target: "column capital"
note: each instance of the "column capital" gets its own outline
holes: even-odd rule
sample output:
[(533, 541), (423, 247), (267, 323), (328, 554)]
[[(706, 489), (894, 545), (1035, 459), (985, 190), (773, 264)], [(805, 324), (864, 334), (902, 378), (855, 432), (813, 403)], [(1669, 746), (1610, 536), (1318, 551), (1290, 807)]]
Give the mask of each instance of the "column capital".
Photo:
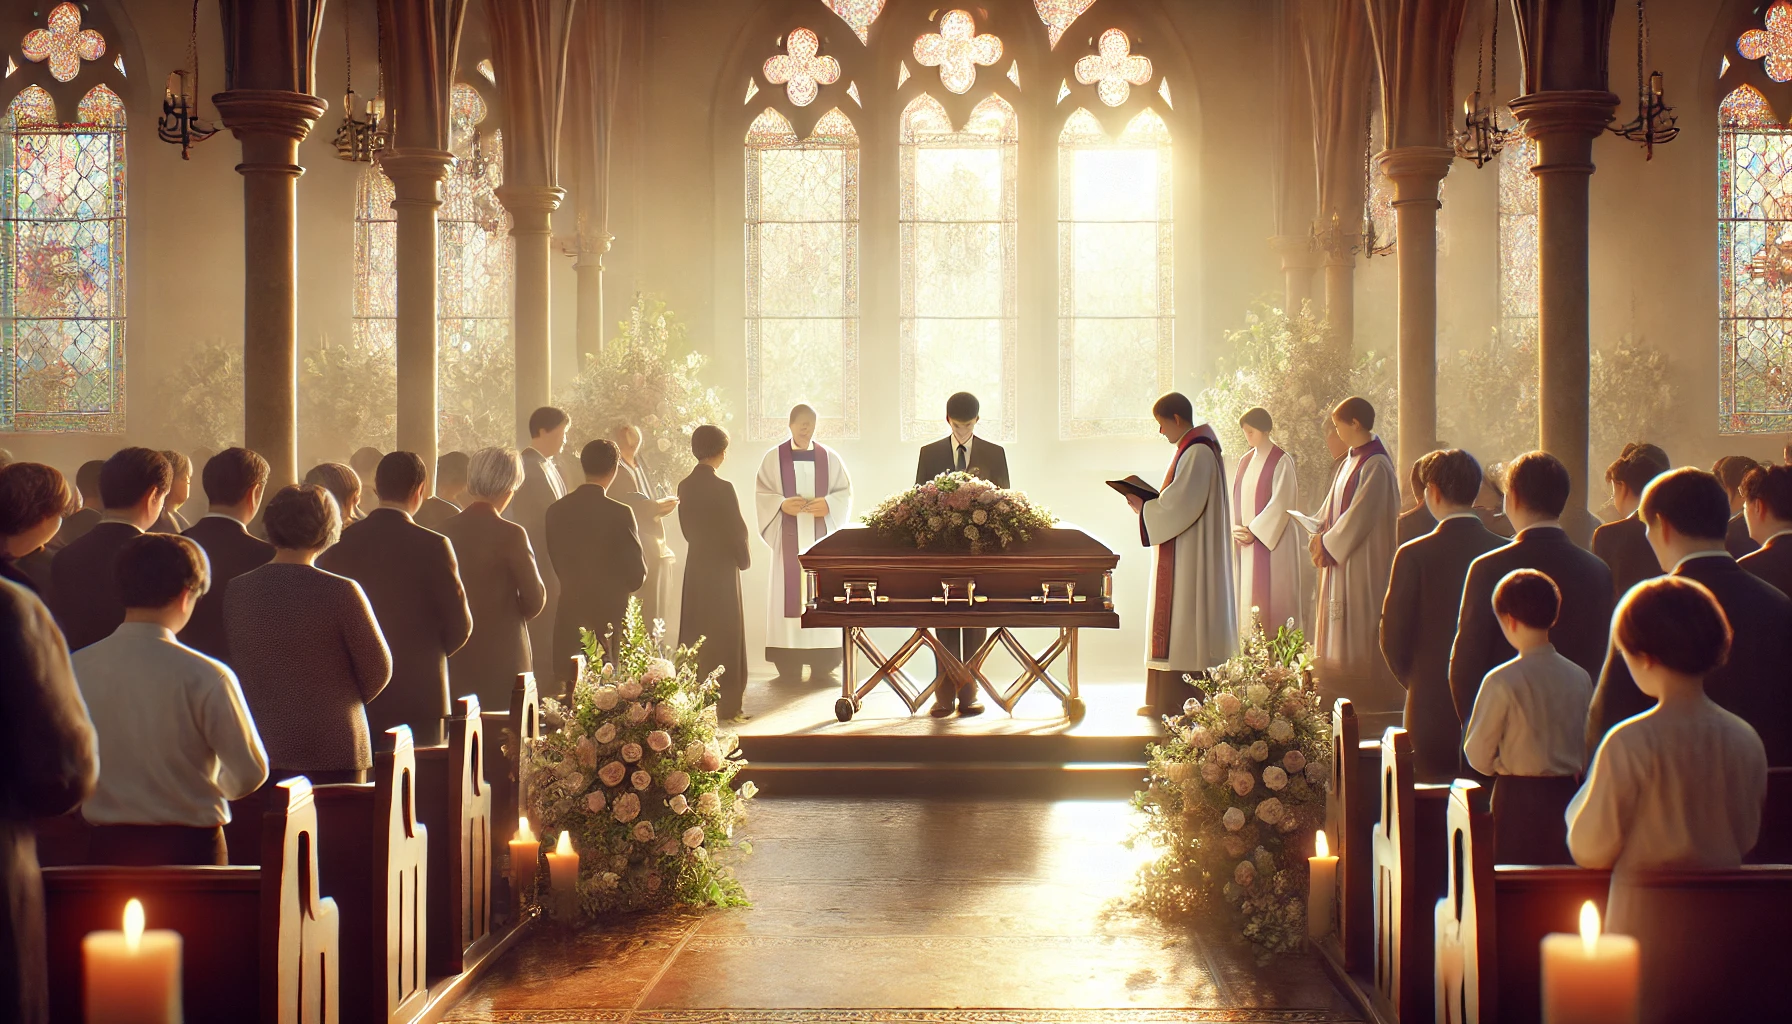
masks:
[(1553, 134), (1577, 134), (1592, 140), (1602, 134), (1613, 117), (1620, 98), (1611, 92), (1596, 90), (1554, 90), (1521, 95), (1510, 102), (1509, 107), (1512, 113), (1521, 123), (1527, 136), (1534, 139)]
[(1412, 146), (1389, 149), (1378, 154), (1376, 160), (1382, 170), (1395, 185), (1394, 206), (1417, 201), (1438, 204), (1438, 185), (1451, 169), (1455, 153), (1449, 148), (1426, 146)]
[(271, 135), (301, 142), (306, 138), (317, 120), (328, 110), (328, 102), (319, 97), (297, 92), (241, 89), (214, 94), (212, 101), (223, 123), (240, 140), (250, 135)]
[(502, 185), (496, 191), (497, 197), (508, 212), (515, 216), (532, 213), (541, 214), (551, 214), (559, 208), (566, 195), (566, 190), (554, 186), (536, 185)]
[(396, 203), (423, 203), (433, 206), (440, 206), (439, 186), (446, 178), (456, 158), (450, 152), (420, 148), (401, 148), (382, 152), (378, 158), (380, 169), (393, 182)]

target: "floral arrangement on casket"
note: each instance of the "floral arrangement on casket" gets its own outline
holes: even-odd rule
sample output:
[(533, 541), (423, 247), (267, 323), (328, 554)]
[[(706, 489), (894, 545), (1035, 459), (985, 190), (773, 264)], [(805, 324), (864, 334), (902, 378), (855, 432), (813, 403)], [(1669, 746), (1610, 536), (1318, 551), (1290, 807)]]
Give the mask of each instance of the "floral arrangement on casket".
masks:
[(1315, 830), (1323, 824), (1331, 755), (1330, 717), (1311, 678), (1313, 650), (1290, 622), (1270, 638), (1260, 625), (1239, 654), (1194, 682), (1205, 698), (1188, 700), (1183, 715), (1166, 717), (1167, 742), (1149, 746), (1149, 787), (1133, 799), (1146, 818), (1140, 837), (1161, 852), (1142, 872), (1141, 908), (1164, 917), (1184, 916), (1222, 901), (1235, 912), (1241, 934), (1264, 956), (1300, 949), (1306, 936), (1307, 862)]
[(530, 757), (531, 812), (546, 837), (566, 830), (580, 858), (579, 905), (587, 916), (674, 906), (744, 906), (745, 892), (725, 862), (730, 852), (751, 853), (750, 844), (732, 838), (757, 788), (749, 781), (736, 790), (730, 783), (747, 762), (737, 753), (735, 735), (717, 730), (718, 673), (697, 676), (697, 646), (677, 647), (668, 660), (661, 643), (661, 624), (648, 631), (637, 600), (630, 599), (614, 667), (602, 664), (600, 637), (584, 630), (582, 640), (591, 668), (576, 684), (571, 707), (544, 700), (545, 717), (563, 719), (563, 729), (543, 736)]
[(887, 499), (862, 518), (866, 526), (919, 548), (966, 549), (977, 554), (992, 545), (1005, 549), (1011, 542), (1029, 540), (1033, 531), (1054, 527), (1056, 518), (1019, 491), (1003, 489), (965, 472), (948, 472)]

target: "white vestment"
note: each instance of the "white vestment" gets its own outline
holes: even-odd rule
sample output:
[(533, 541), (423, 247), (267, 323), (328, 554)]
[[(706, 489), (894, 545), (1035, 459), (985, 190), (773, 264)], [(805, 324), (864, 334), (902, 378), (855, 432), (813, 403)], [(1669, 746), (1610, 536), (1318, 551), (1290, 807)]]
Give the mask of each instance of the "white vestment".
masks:
[(1379, 650), (1380, 616), (1388, 586), (1395, 549), (1399, 497), (1393, 464), (1377, 439), (1350, 452), (1333, 483), (1321, 521), (1325, 526), (1322, 544), (1332, 563), (1320, 569), (1317, 649), (1319, 659), (1339, 681), (1363, 680), (1384, 681), (1390, 676)]
[[(842, 640), (838, 628), (803, 629), (800, 623), (800, 602), (795, 616), (787, 615), (789, 594), (801, 594), (801, 569), (796, 557), (822, 537), (844, 528), (850, 520), (852, 500), (850, 480), (846, 466), (836, 451), (814, 442), (811, 451), (793, 452), (792, 469), (793, 492), (787, 495), (783, 484), (782, 445), (770, 450), (763, 459), (756, 483), (756, 509), (759, 534), (772, 550), (766, 605), (767, 622), (766, 643), (767, 648), (810, 649), (840, 647)], [(779, 507), (788, 496), (826, 497), (830, 509), (825, 517), (806, 515), (787, 516)], [(817, 494), (816, 462), (802, 457), (812, 453), (827, 460), (827, 493)], [(794, 531), (786, 531), (786, 520), (794, 520)], [(794, 532), (794, 546), (787, 543)]]
[[(1158, 497), (1145, 502), (1140, 515), (1144, 542), (1158, 548), (1147, 608), (1147, 668), (1197, 674), (1226, 661), (1235, 652), (1237, 631), (1232, 580), (1229, 499), (1223, 481), (1223, 467), (1212, 448), (1196, 442), (1183, 449), (1174, 466), (1173, 475)], [(1168, 541), (1174, 548), (1170, 593), (1167, 656), (1160, 656), (1156, 644), (1158, 570), (1162, 568)]]
[[(1294, 458), (1275, 445), (1265, 454), (1249, 448), (1240, 461), (1232, 506), (1232, 524), (1247, 527), (1256, 541), (1242, 547), (1233, 542), (1233, 566), (1238, 595), (1237, 606), (1240, 637), (1249, 637), (1259, 621), (1270, 637), (1291, 620), (1295, 628), (1307, 629), (1300, 567), (1310, 562), (1305, 532), (1287, 516), (1298, 504), (1298, 481)], [(1267, 500), (1259, 506), (1258, 499), (1264, 489), (1264, 476), (1273, 457), (1275, 464), (1269, 479)]]

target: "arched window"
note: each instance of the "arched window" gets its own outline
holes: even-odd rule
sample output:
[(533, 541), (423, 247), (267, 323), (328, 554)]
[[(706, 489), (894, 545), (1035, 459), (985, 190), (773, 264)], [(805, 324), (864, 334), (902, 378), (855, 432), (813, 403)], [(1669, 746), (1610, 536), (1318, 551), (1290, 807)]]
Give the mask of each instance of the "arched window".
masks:
[(924, 92), (907, 105), (900, 120), (900, 417), (904, 440), (937, 432), (949, 394), (967, 389), (981, 398), (982, 431), (1000, 441), (1015, 436), (1017, 321), (1018, 119), (1012, 106), (996, 94), (977, 103), (963, 129), (956, 131), (940, 102)]
[(1731, 92), (1720, 105), (1718, 143), (1719, 181), (1720, 368), (1720, 430), (1729, 433), (1782, 432), (1792, 426), (1792, 271), (1792, 131), (1776, 117), (1761, 92), (1745, 84)]
[[(466, 448), (507, 442), (513, 429), (507, 418), (500, 424), (488, 414), (485, 392), (496, 385), (494, 376), (507, 376), (514, 361), (511, 339), (513, 252), (509, 216), (495, 197), (502, 169), (502, 133), (484, 134), (480, 128), (489, 110), (480, 92), (466, 83), (454, 84), (450, 109), (451, 151), (457, 159), (441, 188), (442, 204), (438, 213), (438, 404), (442, 447)], [(357, 344), (393, 351), (396, 335), (396, 219), (392, 183), (375, 164), (368, 167), (356, 190), (354, 329)]]
[(850, 120), (836, 107), (822, 116), (806, 140), (799, 140), (788, 119), (769, 107), (752, 123), (745, 140), (746, 327), (749, 381), (749, 434), (757, 439), (782, 436), (790, 407), (800, 402), (815, 407), (822, 430), (831, 437), (858, 436), (859, 138)]
[(1110, 140), (1094, 116), (1080, 107), (1068, 119), (1059, 139), (1059, 308), (1060, 434), (1065, 437), (1150, 433), (1154, 424), (1147, 412), (1156, 398), (1173, 386), (1173, 181), (1170, 135), (1162, 118), (1149, 107), (1137, 114), (1117, 140)]
[(1511, 350), (1522, 348), (1534, 352), (1538, 338), (1539, 282), (1538, 185), (1532, 170), (1537, 158), (1536, 142), (1519, 131), (1509, 138), (1498, 158), (1499, 292), (1499, 326), (1501, 342)]
[(125, 112), (119, 97), (105, 85), (94, 86), (80, 102), (72, 121), (61, 121), (50, 94), (32, 84), (12, 98), (0, 126), (0, 302), (0, 431), (122, 432), (124, 424), (125, 293)]

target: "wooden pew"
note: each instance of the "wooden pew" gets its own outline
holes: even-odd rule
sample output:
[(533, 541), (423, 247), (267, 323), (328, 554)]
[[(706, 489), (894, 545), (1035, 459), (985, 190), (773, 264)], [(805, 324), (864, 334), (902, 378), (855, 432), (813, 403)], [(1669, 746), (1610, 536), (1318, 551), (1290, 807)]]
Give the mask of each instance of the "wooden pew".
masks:
[(1345, 971), (1365, 971), (1371, 962), (1374, 915), (1371, 900), (1371, 867), (1380, 745), (1374, 741), (1361, 741), (1359, 720), (1349, 699), (1337, 699), (1332, 720), (1333, 760), (1327, 800), (1327, 834), (1339, 858), (1337, 907), (1338, 919), (1338, 956)]
[(1410, 1022), (1428, 1020), (1433, 1007), (1434, 906), (1445, 893), (1448, 866), (1445, 825), (1450, 786), (1414, 783), (1414, 754), (1409, 734), (1402, 728), (1388, 728), (1381, 741), (1379, 783), (1382, 810), (1373, 837), (1373, 892), (1375, 923), (1373, 976), (1376, 992), (1396, 1021)]
[(51, 1019), (54, 1024), (79, 1024), (83, 1018), (84, 967), (80, 941), (91, 930), (119, 930), (126, 901), (137, 897), (144, 905), (147, 927), (173, 929), (183, 936), (183, 1004), (185, 1024), (334, 1024), (339, 1018), (339, 922), (336, 902), (321, 895), (318, 867), (319, 823), (310, 782), (297, 777), (271, 791), (260, 831), (264, 863), (273, 867), (52, 867), (44, 870)]
[(523, 770), (541, 734), (540, 699), (534, 674), (517, 673), (508, 711), (482, 711), (487, 770), (491, 779), (491, 831), (490, 862), (495, 869), (491, 882), (493, 915), (510, 924), (517, 919), (516, 897), (510, 890), (509, 843), (519, 818), (528, 814), (527, 773)]
[[(1448, 804), (1449, 891), (1437, 907), (1435, 1019), (1442, 1024), (1530, 1024), (1541, 1020), (1541, 940), (1547, 933), (1577, 933), (1580, 906), (1589, 899), (1604, 911), (1611, 873), (1566, 866), (1495, 865), (1492, 820), (1484, 790), (1471, 780), (1457, 780)], [(1772, 979), (1792, 958), (1792, 937), (1781, 924), (1792, 912), (1792, 865), (1768, 865), (1705, 873), (1660, 873), (1649, 876), (1650, 919), (1663, 933), (1643, 943), (1642, 1004), (1644, 1024), (1690, 1021), (1768, 1021), (1784, 1013), (1783, 996)]]
[(415, 816), (416, 772), (412, 734), (407, 726), (392, 728), (393, 749), (375, 754), (374, 782), (318, 786), (315, 791), (322, 837), (318, 850), (322, 883), (338, 902), (342, 927), (342, 1024), (383, 1024), (414, 1019), (427, 1003), (427, 979), (425, 975), (426, 908), (419, 895), (428, 889), (427, 831)]
[(416, 748), (417, 784), (415, 804), (418, 818), (433, 838), (428, 845), (427, 932), (427, 967), (429, 976), (460, 974), (475, 944), (490, 941), (490, 800), (483, 767), (483, 738), (477, 697), (462, 697), (463, 714), (448, 720), (449, 742), (440, 746)]

